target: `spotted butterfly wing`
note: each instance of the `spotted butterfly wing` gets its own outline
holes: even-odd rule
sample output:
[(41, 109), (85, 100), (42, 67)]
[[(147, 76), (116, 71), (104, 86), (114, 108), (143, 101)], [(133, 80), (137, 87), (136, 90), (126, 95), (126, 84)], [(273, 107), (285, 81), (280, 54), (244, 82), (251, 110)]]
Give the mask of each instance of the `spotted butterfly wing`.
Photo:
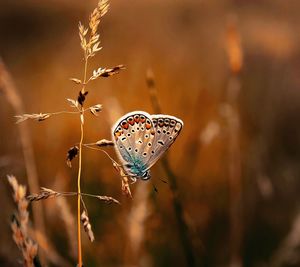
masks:
[(183, 121), (173, 116), (161, 114), (157, 114), (155, 115), (151, 115), (151, 118), (155, 132), (154, 137), (152, 143), (151, 155), (147, 162), (148, 168), (151, 168), (162, 156), (170, 147), (174, 142), (179, 134), (183, 126)]
[(126, 114), (119, 119), (113, 127), (112, 130), (113, 139), (114, 141), (117, 154), (127, 174), (133, 177), (144, 177), (146, 180), (148, 177), (148, 167), (147, 162), (149, 158), (149, 152), (147, 148), (151, 146), (153, 142), (155, 133), (152, 122), (151, 117), (148, 113), (141, 111), (135, 111)]

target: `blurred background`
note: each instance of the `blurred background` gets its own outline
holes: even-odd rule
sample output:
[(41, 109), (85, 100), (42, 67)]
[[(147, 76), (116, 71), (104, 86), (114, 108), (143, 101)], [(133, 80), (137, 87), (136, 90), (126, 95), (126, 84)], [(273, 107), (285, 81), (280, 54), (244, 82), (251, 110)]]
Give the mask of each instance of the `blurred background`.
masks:
[[(97, 118), (87, 113), (85, 125), (85, 144), (110, 138), (112, 124), (127, 111), (139, 110), (154, 113), (146, 80), (146, 71), (152, 70), (159, 103), (163, 112), (181, 118), (186, 125), (165, 159), (152, 167), (152, 179), (147, 182), (138, 182), (131, 186), (133, 200), (122, 195), (120, 178), (105, 155), (98, 151), (84, 149), (82, 187), (83, 192), (113, 196), (122, 202), (121, 206), (104, 204), (93, 199), (85, 199), (96, 240), (91, 244), (83, 232), (83, 256), (85, 266), (272, 266), (300, 266), (300, 260), (300, 124), (300, 51), (299, 47), (300, 31), (299, 1), (255, 0), (163, 0), (125, 1), (115, 0), (110, 2), (110, 10), (101, 21), (100, 28), (102, 50), (90, 61), (89, 72), (99, 67), (111, 67), (123, 63), (127, 69), (110, 78), (97, 80), (90, 84), (87, 105), (103, 103), (103, 110)], [(6, 179), (6, 174), (15, 174), (23, 184), (29, 184), (22, 147), (22, 134), (30, 137), (27, 145), (33, 149), (39, 185), (61, 191), (76, 191), (76, 158), (70, 170), (65, 163), (67, 150), (79, 141), (79, 117), (72, 115), (56, 116), (42, 122), (28, 121), (18, 126), (14, 117), (18, 112), (33, 113), (71, 110), (65, 98), (76, 98), (80, 88), (69, 81), (70, 77), (82, 78), (83, 64), (78, 32), (78, 21), (87, 25), (88, 17), (98, 2), (73, 0), (22, 1), (0, 0), (0, 55), (13, 80), (17, 94), (1, 85), (0, 114), (1, 129), (0, 148), (0, 197), (2, 222), (0, 228), (0, 266), (20, 266), (22, 257), (11, 237), (10, 220), (15, 208)], [(40, 248), (47, 266), (76, 266), (76, 198), (60, 198), (33, 203), (32, 207), (38, 210), (38, 216), (31, 224), (34, 228), (38, 220), (41, 227)], [(108, 148), (109, 154), (116, 159), (113, 148)], [(160, 179), (169, 181), (166, 185)]]

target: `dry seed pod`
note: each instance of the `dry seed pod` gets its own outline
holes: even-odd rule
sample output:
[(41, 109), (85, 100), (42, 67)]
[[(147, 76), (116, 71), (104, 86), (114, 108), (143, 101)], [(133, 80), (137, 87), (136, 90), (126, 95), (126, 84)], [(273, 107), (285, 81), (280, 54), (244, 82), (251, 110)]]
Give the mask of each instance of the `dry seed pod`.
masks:
[(77, 84), (82, 84), (82, 81), (79, 79), (75, 78), (71, 78), (69, 79)]
[(77, 99), (78, 103), (82, 106), (86, 98), (86, 96), (88, 93), (88, 91), (87, 91), (83, 93), (80, 91)]
[(75, 147), (72, 147), (68, 150), (67, 155), (67, 161), (66, 161), (68, 166), (71, 168), (72, 166), (71, 162), (78, 154), (79, 148), (77, 146), (73, 146)]
[(29, 195), (26, 197), (28, 201), (37, 201), (46, 199), (56, 197), (62, 195), (58, 192), (54, 191), (54, 190), (43, 187), (41, 187), (40, 192), (37, 194), (33, 194)]
[(97, 141), (96, 144), (97, 146), (102, 147), (110, 146), (114, 146), (114, 145), (113, 141), (108, 140), (104, 139)]
[(107, 203), (107, 204), (111, 204), (112, 203), (119, 204), (120, 206), (120, 202), (114, 198), (113, 197), (103, 196), (97, 195), (96, 198)]
[(98, 114), (96, 114), (102, 110), (102, 105), (100, 104), (96, 104), (98, 105), (95, 105), (89, 108), (91, 113), (96, 116), (98, 116)]
[(78, 108), (79, 107), (78, 103), (79, 104), (77, 100), (72, 100), (74, 99), (67, 98), (67, 100), (70, 104), (71, 107), (75, 107)]
[(45, 113), (41, 113), (37, 114), (24, 114), (15, 116), (17, 119), (16, 123), (18, 124), (19, 123), (29, 119), (33, 119), (38, 121), (42, 121), (50, 117), (52, 115)]
[(84, 209), (81, 215), (81, 221), (83, 225), (84, 229), (84, 230), (88, 235), (90, 241), (93, 242), (95, 238), (94, 239), (94, 234), (92, 230), (91, 224), (90, 224), (88, 215), (86, 211)]

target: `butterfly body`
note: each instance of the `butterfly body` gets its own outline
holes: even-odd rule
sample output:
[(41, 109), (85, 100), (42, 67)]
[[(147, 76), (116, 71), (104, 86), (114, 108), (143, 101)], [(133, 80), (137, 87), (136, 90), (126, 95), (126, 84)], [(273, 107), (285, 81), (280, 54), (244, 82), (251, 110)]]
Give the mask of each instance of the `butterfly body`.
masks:
[(161, 114), (157, 115), (151, 115), (142, 111), (135, 111), (126, 114), (120, 118), (112, 128), (112, 133), (115, 146), (116, 152), (127, 175), (131, 177), (134, 180), (138, 179), (146, 180), (150, 178), (150, 169), (164, 153), (173, 143), (183, 127), (183, 122), (179, 119), (175, 117)]

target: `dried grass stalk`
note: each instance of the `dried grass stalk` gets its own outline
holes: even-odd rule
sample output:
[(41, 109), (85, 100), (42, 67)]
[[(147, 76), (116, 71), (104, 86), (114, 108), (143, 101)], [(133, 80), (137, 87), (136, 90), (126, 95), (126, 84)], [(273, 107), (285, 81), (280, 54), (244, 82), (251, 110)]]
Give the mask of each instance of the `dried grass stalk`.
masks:
[(26, 187), (18, 184), (17, 179), (13, 176), (8, 176), (7, 179), (13, 190), (13, 194), (14, 200), (17, 205), (17, 214), (12, 217), (11, 227), (13, 235), (13, 239), (22, 253), (25, 267), (31, 267), (40, 266), (38, 258), (37, 259), (38, 248), (37, 244), (31, 239), (29, 238), (28, 233), (28, 220), (29, 214), (27, 210), (28, 206), (28, 202), (25, 196), (26, 194)]
[[(79, 35), (81, 42), (81, 46), (84, 52), (85, 58), (86, 59), (90, 57), (93, 57), (96, 53), (102, 49), (102, 47), (99, 47), (100, 43), (99, 39), (100, 37), (98, 33), (97, 32), (101, 17), (105, 15), (107, 13), (109, 5), (107, 0), (99, 0), (97, 7), (94, 9), (90, 16), (89, 21), (89, 28), (86, 28), (83, 24), (79, 23)], [(87, 34), (90, 33), (88, 40), (87, 38)]]

